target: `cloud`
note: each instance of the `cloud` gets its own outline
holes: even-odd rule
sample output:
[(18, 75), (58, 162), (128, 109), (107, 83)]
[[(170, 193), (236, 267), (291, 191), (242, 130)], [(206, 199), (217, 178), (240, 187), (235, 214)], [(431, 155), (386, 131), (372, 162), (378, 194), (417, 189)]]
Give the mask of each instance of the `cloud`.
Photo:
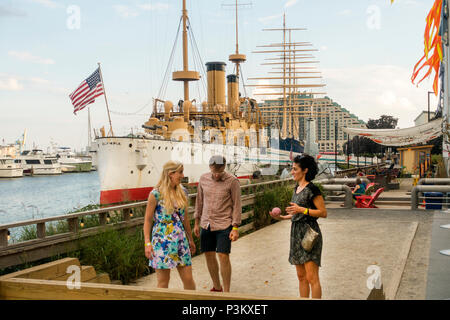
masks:
[(165, 10), (169, 9), (169, 4), (158, 2), (157, 3), (151, 4), (141, 4), (137, 6), (143, 10)]
[(117, 5), (113, 5), (114, 10), (122, 17), (125, 18), (132, 18), (136, 17), (140, 14), (139, 10), (148, 11), (159, 11), (168, 10), (170, 6), (170, 5), (165, 3), (159, 2), (155, 2), (157, 3), (153, 3), (139, 4), (135, 6)]
[(11, 77), (5, 77), (3, 80), (0, 75), (0, 90), (9, 91), (19, 91), (23, 89), (23, 85), (21, 84), (17, 78)]
[[(414, 125), (413, 121), (420, 112), (427, 109), (427, 92), (431, 86), (431, 82), (424, 81), (418, 88), (411, 83), (411, 72), (410, 68), (388, 65), (368, 65), (360, 67), (339, 69), (323, 69), (324, 80), (327, 84), (327, 95), (364, 121), (368, 121), (368, 119), (377, 119), (384, 114), (391, 115), (399, 119), (399, 127), (410, 127)], [(435, 105), (431, 109), (433, 110), (437, 109)]]
[(27, 15), (26, 13), (20, 10), (10, 7), (0, 6), (0, 18), (3, 17), (22, 17)]
[(340, 11), (336, 14), (338, 15), (341, 16), (347, 16), (351, 15), (352, 11), (349, 9), (345, 9)]
[(258, 21), (262, 23), (266, 23), (270, 21), (275, 19), (280, 18), (284, 15), (281, 13), (282, 14), (273, 15), (265, 17), (262, 17), (258, 18)]
[(113, 7), (115, 10), (121, 17), (126, 18), (131, 18), (135, 17), (139, 15), (139, 12), (136, 10), (128, 6), (122, 5), (113, 5)]
[(55, 64), (55, 61), (51, 59), (47, 58), (43, 58), (36, 56), (35, 56), (28, 52), (10, 51), (9, 50), (8, 55), (16, 58), (20, 60), (25, 61), (42, 64), (48, 64), (46, 65)]
[(35, 77), (31, 77), (30, 79), (29, 77), (30, 82), (31, 82), (38, 85), (44, 85), (49, 84), (49, 80), (44, 79)]
[(50, 0), (31, 0), (32, 2), (40, 4), (46, 7), (51, 8), (63, 7), (63, 5), (54, 1)]
[(289, 2), (288, 0), (284, 6), (284, 8), (286, 8), (290, 7), (294, 5), (299, 1), (297, 0), (289, 0)]
[(47, 93), (49, 92), (53, 93), (62, 94), (68, 95), (71, 91), (69, 89), (61, 87), (49, 80), (37, 77), (29, 76), (20, 76), (9, 74), (4, 73), (0, 73), (0, 90), (9, 91), (19, 91), (25, 89), (34, 89), (41, 90)]

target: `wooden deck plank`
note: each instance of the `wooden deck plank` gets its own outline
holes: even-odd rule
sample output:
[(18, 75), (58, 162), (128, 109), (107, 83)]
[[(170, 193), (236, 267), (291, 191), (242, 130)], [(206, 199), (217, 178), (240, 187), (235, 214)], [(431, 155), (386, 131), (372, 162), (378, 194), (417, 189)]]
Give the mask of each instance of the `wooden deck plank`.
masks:
[[(81, 278), (81, 282), (85, 282), (93, 279), (98, 276), (97, 275), (97, 274), (94, 267), (92, 266), (81, 266), (81, 270), (80, 274)], [(67, 273), (63, 275), (53, 278), (49, 278), (48, 280), (66, 281), (72, 274), (73, 273)]]
[(96, 283), (111, 284), (111, 281), (109, 275), (106, 273), (100, 273), (94, 278), (90, 280), (84, 282), (91, 283)]
[(71, 265), (75, 265), (80, 266), (80, 261), (76, 258), (65, 258), (54, 261), (15, 272), (5, 275), (0, 277), (0, 281), (13, 278), (18, 278), (41, 279), (49, 279), (53, 277), (57, 277), (66, 274), (67, 267)]
[[(150, 289), (141, 287), (92, 283), (81, 283), (80, 289), (69, 289), (65, 282), (52, 280), (43, 280), (14, 278), (0, 281), (0, 299), (28, 299), (51, 300), (134, 300), (138, 299), (141, 300), (271, 300), (280, 299), (280, 297), (260, 296), (235, 293), (217, 293), (186, 290), (178, 290), (154, 288)], [(282, 297), (283, 300), (298, 300), (298, 299), (290, 297)]]

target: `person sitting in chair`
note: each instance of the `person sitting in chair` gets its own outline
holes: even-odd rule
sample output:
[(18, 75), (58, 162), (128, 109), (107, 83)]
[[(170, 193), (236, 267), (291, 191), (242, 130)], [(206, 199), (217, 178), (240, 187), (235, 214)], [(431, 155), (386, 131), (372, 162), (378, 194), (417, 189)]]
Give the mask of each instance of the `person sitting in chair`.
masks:
[(352, 193), (353, 195), (353, 199), (357, 200), (356, 199), (356, 196), (364, 195), (365, 193), (366, 188), (366, 184), (358, 177), (356, 180), (356, 184), (355, 188), (354, 188)]

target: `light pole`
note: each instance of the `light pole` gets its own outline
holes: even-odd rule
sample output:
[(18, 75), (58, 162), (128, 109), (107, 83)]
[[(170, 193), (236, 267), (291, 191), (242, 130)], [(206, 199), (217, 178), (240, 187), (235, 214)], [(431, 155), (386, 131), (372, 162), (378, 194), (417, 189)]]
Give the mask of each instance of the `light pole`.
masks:
[(338, 131), (337, 133), (338, 127), (338, 122), (339, 121), (335, 120), (335, 142), (334, 146), (335, 152), (335, 170), (337, 170), (337, 139)]
[(346, 149), (347, 153), (347, 169), (351, 168), (349, 166), (349, 150), (350, 140), (348, 132), (347, 135), (347, 151)]
[(428, 122), (430, 122), (430, 93), (434, 93), (433, 94), (435, 93), (431, 91), (428, 91)]

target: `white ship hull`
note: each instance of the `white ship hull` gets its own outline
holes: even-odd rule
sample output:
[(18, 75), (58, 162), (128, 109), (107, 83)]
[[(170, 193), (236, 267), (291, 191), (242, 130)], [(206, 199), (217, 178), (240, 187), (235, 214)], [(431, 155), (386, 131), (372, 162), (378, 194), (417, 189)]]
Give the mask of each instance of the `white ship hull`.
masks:
[(41, 150), (35, 150), (31, 151), (24, 151), (20, 156), (15, 159), (15, 163), (20, 164), (23, 169), (24, 175), (57, 175), (62, 173), (61, 166), (57, 161), (57, 157), (48, 157), (43, 154)]
[(23, 169), (20, 165), (15, 163), (13, 158), (6, 157), (4, 158), (0, 158), (0, 178), (9, 178), (22, 177), (23, 175)]
[(58, 175), (62, 173), (61, 166), (56, 167), (52, 167), (43, 165), (24, 165), (24, 174), (27, 175)]
[(146, 200), (150, 191), (152, 190), (159, 180), (164, 163), (170, 160), (181, 161), (184, 165), (184, 174), (189, 184), (197, 184), (201, 175), (209, 171), (208, 161), (212, 155), (223, 154), (227, 160), (226, 170), (239, 178), (250, 178), (255, 171), (260, 171), (264, 174), (276, 174), (280, 165), (286, 165), (289, 161), (289, 152), (269, 149), (242, 147), (203, 143), (174, 141), (144, 138), (116, 137), (105, 137), (95, 139), (95, 146), (101, 190), (100, 199), (101, 204), (125, 202), (129, 201)]
[(21, 168), (6, 168), (0, 167), (0, 178), (10, 178), (23, 177), (23, 169)]
[(0, 178), (10, 178), (23, 177), (23, 169), (19, 168), (15, 169), (8, 169), (0, 168)]

